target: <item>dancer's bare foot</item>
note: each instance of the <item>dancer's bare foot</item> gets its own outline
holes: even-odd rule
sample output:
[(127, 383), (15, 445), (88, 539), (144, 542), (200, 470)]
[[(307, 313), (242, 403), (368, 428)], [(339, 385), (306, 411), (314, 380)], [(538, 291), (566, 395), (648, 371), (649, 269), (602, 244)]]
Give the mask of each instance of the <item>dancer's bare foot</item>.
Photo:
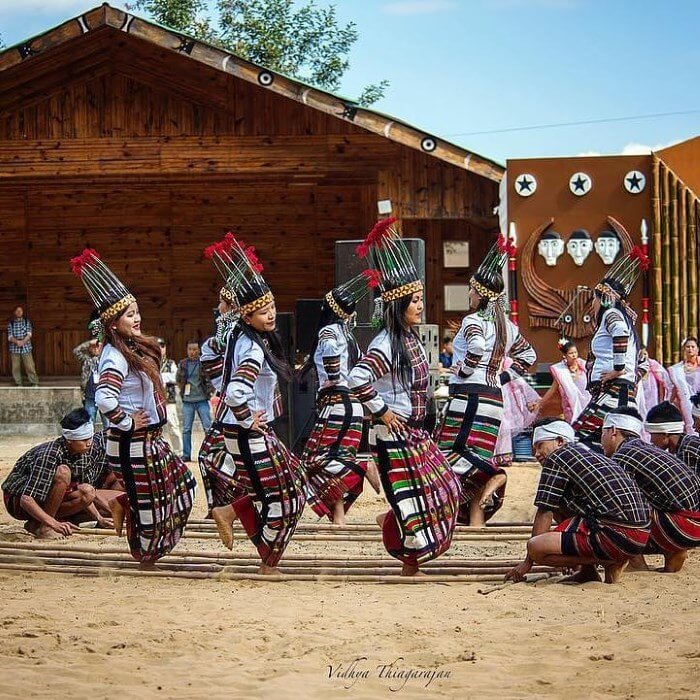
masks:
[(639, 555), (632, 557), (629, 561), (628, 566), (629, 570), (634, 571), (650, 571), (649, 567), (643, 555)]
[(665, 560), (665, 564), (663, 568), (659, 569), (660, 572), (667, 573), (676, 573), (681, 570), (688, 555), (688, 550), (682, 550), (671, 554), (667, 554), (664, 556)]
[(380, 486), (380, 479), (378, 471), (374, 460), (370, 458), (367, 461), (366, 478), (370, 484), (377, 494), (380, 494), (381, 491)]
[(142, 560), (139, 564), (139, 569), (146, 571), (154, 571), (159, 569), (155, 561), (151, 560)]
[(589, 582), (601, 582), (601, 579), (594, 565), (584, 565), (574, 574), (563, 579), (562, 579), (561, 583), (566, 584), (581, 584)]
[(489, 504), (493, 495), (500, 488), (506, 484), (507, 476), (505, 473), (500, 473), (491, 477), (483, 489), (480, 499), (479, 504), (482, 509), (485, 509)]
[(341, 499), (332, 505), (332, 524), (336, 526), (346, 526), (344, 501)]
[(125, 520), (125, 511), (118, 497), (109, 501), (108, 503), (114, 524), (114, 528), (118, 537), (122, 537), (124, 518)]
[(39, 530), (40, 525), (37, 521), (33, 520), (29, 520), (24, 523), (24, 528), (29, 534), (36, 535), (38, 528)]
[(420, 571), (418, 566), (411, 565), (404, 563), (402, 567), (401, 576), (427, 576), (424, 572)]
[(387, 515), (388, 514), (384, 513), (376, 516), (376, 521), (377, 525), (381, 528), (383, 528), (384, 522)]
[(614, 584), (618, 583), (624, 570), (627, 567), (628, 559), (621, 562), (616, 562), (604, 566), (605, 575), (604, 582), (607, 584)]
[(226, 506), (218, 507), (213, 508), (211, 512), (213, 520), (216, 524), (219, 536), (225, 547), (232, 550), (234, 536), (233, 529), (233, 523), (237, 518), (235, 510), (230, 504)]
[(280, 575), (280, 570), (276, 567), (269, 566), (265, 564), (261, 564), (258, 573), (262, 575)]

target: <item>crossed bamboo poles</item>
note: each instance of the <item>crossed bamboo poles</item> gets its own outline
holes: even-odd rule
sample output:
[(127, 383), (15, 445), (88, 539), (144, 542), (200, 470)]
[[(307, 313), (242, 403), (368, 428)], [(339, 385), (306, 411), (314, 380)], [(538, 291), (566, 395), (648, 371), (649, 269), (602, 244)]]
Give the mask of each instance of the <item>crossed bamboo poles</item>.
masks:
[[(42, 572), (94, 576), (106, 575), (234, 581), (314, 581), (416, 584), (421, 583), (467, 583), (500, 582), (508, 571), (519, 562), (514, 559), (490, 557), (478, 559), (468, 559), (448, 554), (423, 566), (424, 577), (400, 577), (401, 562), (387, 556), (330, 554), (286, 554), (279, 566), (280, 576), (258, 575), (259, 559), (253, 552), (239, 553), (177, 549), (159, 561), (157, 570), (142, 570), (124, 546), (91, 546), (74, 540), (69, 543), (62, 541), (24, 542), (0, 542), (0, 570)], [(381, 542), (381, 533), (375, 523), (359, 523), (338, 527), (323, 523), (300, 523), (293, 539), (298, 541)], [(502, 523), (482, 529), (457, 526), (453, 542), (506, 541), (527, 539), (531, 527), (524, 523)], [(189, 523), (185, 536), (195, 539), (218, 539), (213, 522), (206, 520), (194, 520)], [(556, 571), (547, 567), (534, 567), (527, 581), (537, 581), (555, 575)], [(86, 535), (117, 536), (113, 531), (89, 528), (80, 531)], [(242, 535), (242, 529), (237, 526), (236, 531)]]

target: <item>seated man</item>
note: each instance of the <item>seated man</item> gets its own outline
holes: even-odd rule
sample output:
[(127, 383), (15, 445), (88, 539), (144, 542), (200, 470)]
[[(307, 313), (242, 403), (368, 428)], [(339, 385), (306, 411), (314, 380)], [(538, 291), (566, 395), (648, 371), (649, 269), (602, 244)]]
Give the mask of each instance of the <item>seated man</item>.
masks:
[(20, 457), (2, 486), (5, 506), (11, 517), (27, 521), (25, 528), (41, 539), (61, 538), (71, 535), (76, 528), (74, 523), (83, 520), (96, 520), (100, 526), (113, 528), (113, 521), (102, 513), (109, 513), (107, 502), (121, 492), (121, 487), (107, 465), (104, 434), (100, 433), (93, 438), (93, 424), (87, 411), (82, 407), (67, 414), (61, 421), (62, 437), (36, 446)]
[[(681, 570), (689, 549), (700, 546), (700, 477), (678, 458), (653, 445), (641, 441), (643, 426), (640, 416), (634, 408), (624, 407), (610, 412), (604, 420), (601, 441), (605, 454), (619, 464), (632, 476), (652, 507), (651, 516), (651, 533), (645, 553), (663, 553), (666, 565), (660, 571), (673, 573)], [(636, 568), (647, 569), (642, 555), (630, 564)]]
[(686, 464), (693, 471), (700, 476), (700, 436), (685, 433), (685, 426), (682, 414), (678, 408), (666, 400), (650, 409), (646, 417), (645, 428), (650, 435), (652, 444), (671, 453)]
[[(605, 569), (605, 583), (617, 583), (628, 560), (643, 551), (649, 537), (650, 525), (649, 506), (638, 486), (625, 470), (612, 460), (575, 443), (573, 427), (561, 420), (544, 418), (536, 422), (533, 437), (534, 456), (543, 465), (535, 500), (537, 510), (525, 560), (506, 575), (506, 580), (521, 581), (535, 563), (555, 567), (582, 567), (578, 573), (570, 578), (571, 582), (601, 581), (595, 567), (600, 563)], [(559, 514), (562, 520), (553, 532), (550, 528), (555, 514)]]

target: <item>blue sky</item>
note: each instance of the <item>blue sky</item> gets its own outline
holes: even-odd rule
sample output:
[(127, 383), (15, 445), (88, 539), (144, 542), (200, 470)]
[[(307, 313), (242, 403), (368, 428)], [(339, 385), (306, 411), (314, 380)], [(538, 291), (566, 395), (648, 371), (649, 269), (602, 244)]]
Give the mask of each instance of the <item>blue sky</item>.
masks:
[[(386, 97), (374, 107), (493, 159), (633, 152), (650, 147), (659, 147), (700, 134), (700, 96), (692, 87), (700, 74), (700, 45), (697, 40), (697, 28), (700, 24), (700, 2), (692, 0), (336, 0), (340, 20), (357, 22), (360, 37), (351, 55), (351, 65), (341, 93), (357, 97), (365, 84), (385, 78), (392, 82)], [(9, 46), (98, 4), (100, 0), (0, 0), (0, 33)], [(692, 114), (564, 127), (482, 134), (474, 133), (520, 127), (685, 111), (698, 110)], [(123, 7), (124, 3), (112, 0), (111, 5)]]

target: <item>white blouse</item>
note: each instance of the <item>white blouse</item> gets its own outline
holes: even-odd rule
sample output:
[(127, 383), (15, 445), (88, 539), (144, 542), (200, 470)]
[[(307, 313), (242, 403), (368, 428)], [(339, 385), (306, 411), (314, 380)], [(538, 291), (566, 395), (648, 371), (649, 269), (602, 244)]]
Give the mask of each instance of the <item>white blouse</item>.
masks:
[(314, 356), (314, 360), (320, 388), (330, 382), (335, 386), (348, 387), (349, 365), (349, 343), (343, 323), (333, 323), (322, 328), (319, 332), (318, 344)]
[(634, 385), (637, 380), (637, 372), (638, 350), (634, 336), (626, 320), (620, 311), (615, 308), (608, 308), (603, 314), (599, 325), (591, 341), (591, 352), (594, 357), (594, 362), (590, 371), (589, 382), (601, 381), (602, 374), (615, 370), (622, 370), (623, 374), (617, 379), (627, 381)]

